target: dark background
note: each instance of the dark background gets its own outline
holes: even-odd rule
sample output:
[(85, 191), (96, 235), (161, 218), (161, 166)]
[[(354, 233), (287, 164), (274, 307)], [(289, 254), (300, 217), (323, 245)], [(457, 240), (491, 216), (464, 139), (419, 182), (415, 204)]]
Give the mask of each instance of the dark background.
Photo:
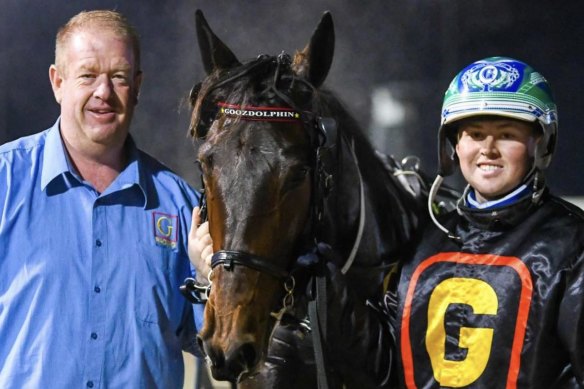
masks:
[[(367, 131), (378, 149), (400, 158), (413, 153), (420, 156), (425, 170), (434, 175), (436, 167), (436, 137), (443, 94), (452, 78), (466, 65), (481, 58), (497, 55), (511, 56), (529, 63), (546, 77), (554, 90), (560, 118), (559, 143), (547, 178), (555, 193), (568, 196), (584, 195), (583, 158), (580, 146), (584, 139), (579, 117), (584, 108), (582, 73), (584, 66), (584, 3), (580, 0), (308, 0), (280, 1), (256, 0), (243, 1), (211, 0), (140, 1), (0, 0), (0, 143), (46, 129), (54, 123), (60, 110), (53, 97), (48, 78), (48, 68), (54, 57), (54, 37), (59, 27), (80, 10), (102, 8), (117, 9), (127, 16), (142, 35), (144, 82), (132, 130), (139, 145), (175, 170), (197, 187), (199, 182), (192, 142), (186, 135), (190, 111), (184, 100), (192, 85), (204, 77), (195, 36), (194, 11), (198, 8), (203, 10), (211, 26), (241, 60), (250, 59), (261, 53), (276, 54), (284, 50), (291, 54), (304, 47), (324, 10), (332, 11), (337, 39), (335, 57), (326, 85), (337, 93)], [(391, 107), (402, 107), (394, 115)]]

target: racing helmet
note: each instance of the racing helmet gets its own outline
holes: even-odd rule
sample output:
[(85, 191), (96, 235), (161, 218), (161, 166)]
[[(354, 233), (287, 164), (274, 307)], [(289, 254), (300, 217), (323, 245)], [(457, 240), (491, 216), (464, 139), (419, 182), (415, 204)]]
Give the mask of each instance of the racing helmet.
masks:
[(452, 174), (457, 166), (457, 158), (455, 150), (457, 131), (454, 123), (462, 119), (474, 116), (493, 115), (507, 117), (534, 123), (538, 122), (542, 129), (542, 136), (536, 147), (533, 167), (541, 171), (549, 166), (556, 145), (558, 121), (557, 110), (548, 82), (543, 76), (526, 63), (508, 57), (490, 57), (471, 64), (458, 73), (445, 93), (441, 114), (441, 124), (439, 130), (439, 175), (444, 177)]

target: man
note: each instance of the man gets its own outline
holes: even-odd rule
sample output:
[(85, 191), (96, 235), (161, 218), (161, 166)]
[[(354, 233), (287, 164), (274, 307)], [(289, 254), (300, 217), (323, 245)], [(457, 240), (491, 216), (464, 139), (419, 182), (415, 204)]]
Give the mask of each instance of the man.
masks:
[(184, 371), (181, 349), (194, 353), (195, 325), (193, 307), (179, 294), (179, 284), (191, 274), (187, 251), (187, 240), (192, 208), (198, 204), (198, 195), (186, 182), (136, 147), (128, 132), (142, 81), (138, 35), (122, 15), (111, 10), (79, 13), (58, 31), (54, 65), (50, 65), (49, 76), (55, 97), (61, 108), (60, 118), (50, 129), (0, 146), (0, 388), (182, 388)]

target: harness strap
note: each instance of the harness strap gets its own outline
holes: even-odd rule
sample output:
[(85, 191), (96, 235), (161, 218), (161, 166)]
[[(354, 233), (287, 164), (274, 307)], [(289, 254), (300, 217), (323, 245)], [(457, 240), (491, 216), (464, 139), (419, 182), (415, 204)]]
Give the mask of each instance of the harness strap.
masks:
[(326, 276), (317, 276), (313, 278), (315, 295), (313, 299), (308, 302), (308, 310), (313, 340), (313, 344), (317, 374), (318, 389), (327, 389), (329, 388), (324, 347), (326, 343), (326, 334), (327, 322), (326, 303), (327, 299), (326, 292)]
[(365, 221), (366, 217), (365, 212), (365, 203), (364, 186), (362, 177), (357, 158), (355, 153), (354, 146), (354, 139), (350, 148), (350, 149), (357, 171), (359, 180), (360, 196), (360, 209), (358, 231), (354, 242), (353, 247), (346, 261), (341, 270), (344, 275), (348, 272), (353, 263), (360, 245), (364, 230)]

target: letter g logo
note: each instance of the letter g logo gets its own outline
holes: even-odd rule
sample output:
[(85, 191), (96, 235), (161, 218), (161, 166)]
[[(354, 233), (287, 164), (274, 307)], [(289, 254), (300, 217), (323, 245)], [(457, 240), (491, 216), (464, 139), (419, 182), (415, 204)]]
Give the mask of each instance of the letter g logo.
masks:
[(162, 216), (157, 219), (156, 226), (157, 230), (160, 234), (161, 235), (165, 237), (170, 237), (173, 231), (172, 221), (167, 217), (166, 216)]
[[(526, 265), (517, 257), (456, 252), (446, 252), (437, 254), (421, 261), (413, 270), (403, 301), (399, 339), (405, 385), (409, 389), (434, 386), (457, 388), (476, 384), (481, 387), (494, 377), (501, 381), (494, 386), (509, 389), (516, 389), (533, 290), (531, 275)], [(493, 281), (502, 273), (507, 281), (514, 284), (501, 285)], [(507, 346), (496, 353), (491, 349), (502, 342)], [(495, 357), (500, 364), (495, 368), (489, 361)], [(481, 274), (480, 279), (469, 274)], [(510, 288), (514, 292), (509, 294), (505, 288)], [(458, 271), (465, 268), (470, 271)]]
[(152, 217), (155, 243), (167, 247), (176, 248), (177, 243), (179, 228), (178, 216), (155, 211), (154, 210)]
[(490, 356), (493, 334), (493, 328), (478, 328), (460, 327), (459, 342), (459, 347), (467, 350), (466, 358), (461, 361), (448, 360), (445, 358), (446, 332), (444, 323), (448, 307), (452, 304), (464, 304), (472, 307), (475, 314), (483, 314), (496, 315), (498, 304), (496, 293), (491, 286), (481, 280), (468, 278), (449, 278), (437, 285), (431, 295), (428, 308), (428, 328), (426, 334), (426, 345), (430, 357), (435, 380), (443, 386), (456, 388), (466, 386), (478, 379), (484, 371)]

